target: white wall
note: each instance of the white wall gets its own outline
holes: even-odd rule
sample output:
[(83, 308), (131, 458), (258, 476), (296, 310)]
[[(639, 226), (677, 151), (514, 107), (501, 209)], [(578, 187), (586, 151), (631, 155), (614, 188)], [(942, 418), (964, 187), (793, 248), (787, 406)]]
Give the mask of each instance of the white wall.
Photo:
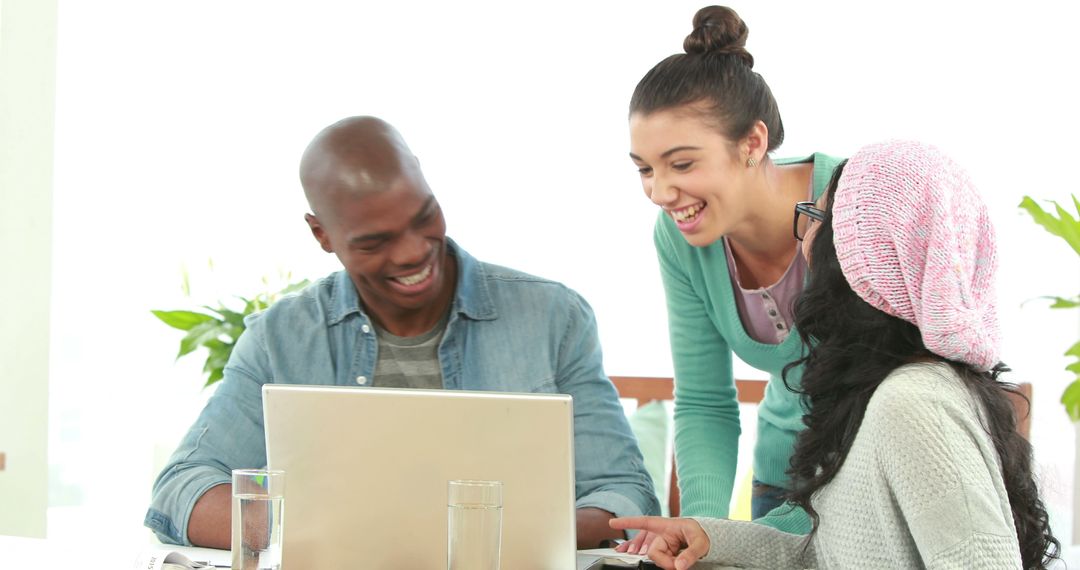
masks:
[[(611, 374), (670, 374), (662, 293), (650, 241), (655, 209), (643, 196), (628, 154), (626, 106), (637, 79), (662, 57), (678, 51), (700, 1), (497, 3), (307, 1), (302, 3), (194, 0), (183, 4), (101, 0), (93, 3), (61, 1), (58, 76), (52, 452), (55, 504), (138, 525), (148, 495), (155, 441), (170, 441), (188, 425), (199, 406), (199, 362), (171, 363), (178, 335), (153, 320), (148, 309), (187, 306), (179, 288), (181, 264), (192, 270), (196, 300), (206, 303), (257, 289), (260, 276), (287, 269), (312, 278), (334, 269), (334, 258), (320, 252), (306, 230), (295, 166), (303, 148), (318, 129), (348, 114), (376, 114), (397, 125), (412, 145), (445, 209), (451, 235), (478, 257), (565, 281), (588, 297), (597, 313)], [(780, 103), (788, 135), (780, 157), (822, 151), (845, 155), (865, 143), (900, 135), (934, 141), (969, 166), (991, 205), (1003, 246), (1001, 295), (1007, 359), (1018, 371), (1015, 380), (1035, 382), (1034, 441), (1055, 523), (1063, 532), (1071, 523), (1073, 432), (1056, 400), (1067, 380), (1060, 353), (1076, 339), (1077, 316), (1023, 301), (1039, 295), (1076, 293), (1076, 256), (1016, 212), (1022, 194), (1061, 199), (1080, 190), (1065, 174), (1080, 151), (1074, 72), (1080, 42), (1072, 27), (1080, 13), (1076, 2), (984, 3), (737, 2), (732, 3), (751, 27), (749, 47)], [(109, 468), (87, 476), (82, 467), (96, 458)], [(98, 446), (118, 438), (127, 444), (113, 455)], [(202, 269), (212, 256), (217, 270)]]
[(0, 0), (0, 316), (0, 453), (6, 454), (5, 466), (0, 475), (0, 535), (43, 537), (46, 531), (47, 473), (46, 441), (47, 437), (49, 306), (51, 262), (53, 135), (56, 5), (54, 0)]

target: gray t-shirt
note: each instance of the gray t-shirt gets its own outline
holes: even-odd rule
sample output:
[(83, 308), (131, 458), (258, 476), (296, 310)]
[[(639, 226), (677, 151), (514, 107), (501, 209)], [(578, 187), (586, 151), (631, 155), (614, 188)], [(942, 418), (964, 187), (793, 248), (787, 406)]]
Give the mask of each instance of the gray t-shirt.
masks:
[(443, 380), (437, 352), (448, 321), (449, 312), (429, 331), (414, 337), (402, 337), (394, 335), (379, 327), (375, 327), (378, 340), (378, 357), (372, 385), (377, 387), (443, 389)]

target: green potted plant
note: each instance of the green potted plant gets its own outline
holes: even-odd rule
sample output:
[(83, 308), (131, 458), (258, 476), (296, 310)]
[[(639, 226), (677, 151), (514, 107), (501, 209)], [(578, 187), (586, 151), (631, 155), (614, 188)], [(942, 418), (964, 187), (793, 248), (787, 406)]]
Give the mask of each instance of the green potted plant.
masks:
[[(1080, 202), (1073, 194), (1072, 201), (1077, 213), (1076, 217), (1056, 202), (1050, 201), (1053, 206), (1053, 212), (1045, 210), (1041, 207), (1029, 196), (1025, 196), (1019, 206), (1031, 216), (1034, 221), (1050, 233), (1063, 239), (1080, 256)], [(1076, 341), (1064, 354), (1077, 360), (1066, 366), (1066, 370), (1073, 375), (1073, 380), (1066, 388), (1060, 399), (1073, 423), (1080, 421), (1080, 341)], [(1058, 297), (1052, 296), (1046, 297), (1054, 302), (1049, 307), (1055, 309), (1071, 309), (1080, 307), (1080, 294), (1069, 297)]]
[[(292, 282), (291, 272), (280, 276), (288, 284), (278, 289), (271, 288), (269, 278), (262, 278), (264, 290), (249, 297), (238, 296), (228, 305), (219, 301), (216, 307), (203, 305), (196, 310), (151, 310), (153, 314), (168, 326), (187, 332), (180, 342), (177, 359), (192, 353), (200, 348), (205, 348), (208, 354), (203, 370), (207, 375), (204, 389), (223, 379), (223, 370), (238, 339), (245, 329), (244, 317), (265, 309), (283, 296), (306, 287), (309, 283), (308, 279)], [(182, 286), (185, 296), (191, 297), (188, 275), (185, 271)]]

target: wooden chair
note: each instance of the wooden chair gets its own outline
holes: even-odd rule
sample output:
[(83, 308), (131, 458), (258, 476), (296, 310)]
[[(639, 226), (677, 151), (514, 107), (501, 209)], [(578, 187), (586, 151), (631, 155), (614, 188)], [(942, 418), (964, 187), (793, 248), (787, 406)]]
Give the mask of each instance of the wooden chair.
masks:
[[(670, 377), (643, 377), (611, 376), (611, 380), (615, 386), (621, 398), (632, 399), (636, 400), (639, 408), (653, 401), (674, 400), (674, 379)], [(767, 384), (767, 380), (748, 380), (736, 379), (736, 385), (739, 403), (759, 404), (764, 396), (765, 388)], [(677, 481), (677, 475), (673, 455), (669, 488), (668, 502), (670, 516), (678, 518), (680, 510), (680, 499)]]
[[(611, 376), (611, 380), (615, 386), (621, 398), (636, 400), (639, 408), (653, 401), (674, 400), (674, 379), (670, 377), (647, 377)], [(1030, 439), (1031, 412), (1030, 405), (1033, 391), (1031, 383), (1022, 383), (1017, 386), (1020, 395), (1014, 394), (1009, 395), (1017, 414), (1017, 431), (1026, 439)], [(758, 404), (763, 400), (767, 380), (735, 379), (739, 403)], [(673, 455), (668, 499), (670, 516), (678, 518), (680, 511), (680, 498)]]

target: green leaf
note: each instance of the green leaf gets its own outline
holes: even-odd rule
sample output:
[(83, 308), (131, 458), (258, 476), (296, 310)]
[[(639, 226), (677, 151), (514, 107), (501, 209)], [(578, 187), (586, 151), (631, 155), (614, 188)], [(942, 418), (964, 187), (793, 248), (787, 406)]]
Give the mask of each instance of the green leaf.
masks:
[(1080, 306), (1080, 297), (1071, 298), (1049, 297), (1055, 301), (1050, 307), (1051, 309), (1072, 308)]
[(1079, 341), (1064, 353), (1065, 356), (1073, 356), (1080, 359), (1080, 341)]
[(1057, 212), (1060, 223), (1059, 227), (1061, 232), (1061, 236), (1069, 243), (1078, 254), (1080, 254), (1080, 223), (1066, 210), (1056, 202), (1053, 202)]
[(1075, 422), (1080, 421), (1080, 377), (1071, 383), (1065, 390), (1060, 400), (1064, 405), (1071, 420)]
[(217, 312), (222, 315), (225, 321), (229, 324), (240, 329), (241, 331), (245, 328), (244, 317), (250, 313), (246, 312), (242, 313), (231, 310), (224, 307), (220, 307)]
[(204, 366), (204, 372), (211, 372), (216, 369), (223, 369), (228, 361), (232, 351), (232, 345), (224, 345), (222, 342), (222, 346), (216, 349), (211, 349), (208, 357)]
[(1042, 209), (1030, 196), (1024, 196), (1018, 207), (1028, 212), (1035, 222), (1052, 234), (1057, 235), (1059, 221), (1047, 212)]
[(152, 310), (151, 312), (158, 318), (166, 324), (174, 328), (187, 331), (200, 324), (215, 319), (212, 316), (197, 312), (181, 310), (169, 311)]
[(208, 387), (216, 382), (220, 381), (223, 377), (223, 369), (215, 369), (210, 375), (204, 385), (204, 388)]
[(223, 331), (225, 339), (230, 344), (235, 343), (246, 329), (243, 325), (239, 326), (236, 326), (230, 323), (226, 323), (226, 329)]
[[(229, 359), (236, 342), (246, 329), (243, 319), (249, 314), (268, 308), (279, 296), (297, 291), (309, 285), (309, 281), (305, 280), (289, 284), (276, 293), (263, 291), (250, 298), (235, 296), (243, 305), (243, 309), (236, 311), (219, 302), (217, 307), (205, 305), (201, 307), (206, 312), (184, 311), (152, 311), (155, 316), (170, 326), (188, 332), (181, 341), (177, 358), (187, 355), (202, 347), (207, 349), (208, 354), (202, 370), (208, 375), (204, 388), (223, 379), (223, 370)], [(186, 294), (190, 294), (190, 283), (185, 269), (182, 286)], [(267, 286), (270, 282), (265, 276), (261, 282)], [(213, 260), (208, 260), (209, 266), (213, 269)]]
[[(220, 338), (208, 341), (204, 345), (212, 352), (219, 351), (223, 351), (227, 353), (231, 352), (234, 345), (234, 340), (225, 341)], [(226, 334), (223, 336), (231, 336)]]
[(1072, 372), (1080, 378), (1080, 361), (1078, 361), (1066, 366), (1066, 370)]
[(268, 308), (270, 302), (263, 293), (251, 299), (240, 298), (245, 302), (244, 314), (252, 314)]
[(216, 320), (220, 321), (224, 320), (224, 316), (221, 312), (221, 307), (217, 308), (206, 305), (202, 305), (201, 307), (210, 313)]
[[(1050, 233), (1063, 238), (1077, 254), (1080, 254), (1080, 223), (1075, 219), (1055, 201), (1050, 201), (1054, 206), (1056, 211), (1061, 218), (1056, 218), (1048, 212), (1043, 210), (1031, 197), (1025, 196), (1019, 206), (1030, 214), (1034, 221)], [(1074, 202), (1076, 202), (1075, 196), (1073, 196)], [(1080, 205), (1077, 212), (1080, 213)]]
[(178, 358), (192, 352), (201, 346), (212, 340), (216, 340), (223, 332), (223, 323), (215, 320), (211, 320), (202, 323), (192, 328), (185, 337), (181, 340)]

